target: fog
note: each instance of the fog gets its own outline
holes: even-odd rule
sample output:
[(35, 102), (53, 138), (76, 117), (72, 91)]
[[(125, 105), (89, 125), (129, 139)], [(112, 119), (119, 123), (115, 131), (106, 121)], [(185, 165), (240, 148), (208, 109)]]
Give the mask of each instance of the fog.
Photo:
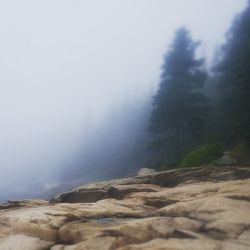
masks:
[(132, 170), (141, 166), (135, 166), (136, 145), (140, 140), (139, 134), (145, 132), (148, 116), (146, 110), (150, 109), (151, 98), (157, 88), (162, 57), (171, 41), (175, 30), (184, 24), (189, 28), (194, 39), (204, 41), (198, 53), (207, 58), (207, 67), (209, 67), (214, 57), (214, 49), (223, 43), (225, 34), (236, 13), (240, 12), (246, 5), (246, 0), (202, 0), (104, 0), (42, 0), (11, 0), (0, 2), (0, 82), (1, 86), (0, 97), (0, 168), (1, 172), (0, 191), (0, 199), (26, 197), (41, 192), (41, 188), (57, 184), (66, 179), (82, 178), (86, 181), (111, 177), (121, 174), (129, 174)]

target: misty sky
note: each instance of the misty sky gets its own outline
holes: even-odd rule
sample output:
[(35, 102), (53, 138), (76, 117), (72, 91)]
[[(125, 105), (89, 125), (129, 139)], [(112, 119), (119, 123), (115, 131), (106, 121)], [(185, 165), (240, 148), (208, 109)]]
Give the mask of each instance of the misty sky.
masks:
[(83, 0), (1, 0), (0, 5), (0, 110), (1, 119), (0, 128), (0, 167), (1, 173), (0, 190), (8, 180), (10, 185), (26, 176), (33, 175), (34, 179), (49, 175), (76, 151), (86, 136), (105, 124), (105, 118), (114, 110), (128, 102), (132, 102), (157, 86), (162, 58), (177, 28), (184, 25), (190, 29), (194, 39), (205, 41), (200, 50), (200, 55), (205, 56), (209, 59), (208, 64), (212, 61), (214, 48), (223, 43), (224, 35), (235, 15), (245, 7), (247, 0)]

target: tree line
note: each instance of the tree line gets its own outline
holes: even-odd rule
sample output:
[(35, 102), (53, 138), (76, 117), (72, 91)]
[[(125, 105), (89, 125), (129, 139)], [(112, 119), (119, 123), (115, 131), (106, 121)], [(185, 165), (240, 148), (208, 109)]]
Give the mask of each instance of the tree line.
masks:
[(250, 0), (247, 8), (239, 15), (234, 20), (226, 36), (226, 41), (217, 52), (215, 62), (211, 69), (206, 69), (204, 58), (197, 58), (197, 50), (201, 43), (193, 40), (190, 33), (187, 28), (182, 27), (176, 31), (174, 40), (168, 50), (164, 57), (158, 90), (153, 99), (153, 108), (148, 129), (153, 136), (153, 139), (148, 147), (149, 150), (157, 152), (157, 159), (166, 161), (170, 164), (178, 164), (186, 153), (195, 148), (205, 144), (219, 142), (225, 145), (225, 149), (232, 149), (240, 145), (247, 151), (250, 147)]

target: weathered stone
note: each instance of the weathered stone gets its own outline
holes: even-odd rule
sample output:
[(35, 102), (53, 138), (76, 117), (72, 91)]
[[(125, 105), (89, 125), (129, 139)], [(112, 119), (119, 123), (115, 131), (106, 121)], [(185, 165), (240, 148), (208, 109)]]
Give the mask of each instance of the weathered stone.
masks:
[(151, 241), (147, 242), (143, 244), (130, 245), (123, 247), (122, 247), (117, 250), (190, 250), (218, 250), (248, 250), (249, 246), (242, 244), (236, 244), (238, 243), (227, 241), (229, 242), (223, 242), (207, 239), (181, 239), (175, 238), (177, 239), (155, 239)]
[(157, 173), (154, 169), (146, 168), (141, 168), (138, 172), (137, 176), (138, 174), (138, 176), (142, 176), (156, 174)]
[(55, 245), (55, 246), (50, 249), (52, 250), (93, 250), (97, 249), (106, 250), (112, 250), (117, 249), (117, 243), (116, 245), (117, 237), (113, 237), (107, 236), (109, 237), (97, 237), (92, 239), (86, 240), (80, 243), (71, 245), (70, 246), (60, 245)]
[(140, 176), (128, 178), (83, 185), (71, 191), (60, 194), (50, 201), (53, 203), (62, 202), (71, 203), (96, 202), (96, 201), (109, 198), (121, 199), (125, 196), (131, 193), (146, 192), (152, 192), (159, 191), (159, 187), (174, 187), (178, 185), (183, 185), (193, 183), (209, 181), (221, 181), (243, 179), (250, 178), (250, 168), (244, 167), (215, 167), (212, 166), (204, 168), (178, 169), (165, 171), (144, 176)]
[(100, 237), (112, 236), (116, 236), (120, 239), (117, 239), (116, 244), (120, 245), (132, 243), (144, 242), (154, 238), (163, 238), (173, 236), (179, 233), (179, 234), (188, 235), (194, 237), (191, 232), (198, 232), (203, 224), (202, 222), (185, 218), (154, 217), (149, 218), (137, 219), (121, 219), (123, 220), (113, 219), (109, 218), (108, 220), (104, 219), (94, 220), (80, 223), (78, 222), (67, 223), (59, 229), (59, 240), (63, 242), (70, 242), (75, 243)]
[(212, 182), (217, 181), (224, 181), (250, 178), (250, 167), (240, 167), (220, 166), (222, 167), (206, 166), (208, 167), (196, 168), (187, 168), (174, 170), (170, 170), (164, 171), (152, 176), (150, 183), (164, 187), (174, 187), (180, 184), (202, 182), (208, 181)]
[(1, 239), (0, 240), (0, 249), (3, 250), (13, 250), (17, 249), (30, 250), (47, 250), (51, 245), (52, 247), (53, 243), (44, 241), (37, 238), (31, 237), (24, 235), (12, 235), (5, 238)]
[(156, 185), (148, 184), (133, 184), (129, 185), (113, 185), (108, 188), (108, 195), (110, 198), (121, 199), (128, 195), (132, 193), (149, 192), (157, 192), (161, 190), (162, 188)]
[(229, 151), (226, 151), (222, 157), (214, 162), (215, 165), (220, 166), (235, 166), (237, 164), (237, 160), (231, 157), (231, 155)]
[(48, 204), (48, 202), (43, 200), (32, 200), (29, 199), (25, 200), (10, 200), (5, 203), (0, 205), (0, 210), (2, 209), (6, 209), (22, 207), (31, 207), (43, 205)]
[(121, 199), (125, 196), (131, 193), (146, 192), (156, 192), (160, 190), (160, 187), (156, 185), (148, 184), (124, 184), (120, 185), (116, 184), (111, 184), (111, 183), (105, 187), (101, 187), (102, 189), (85, 188), (81, 188), (70, 192), (64, 193), (52, 200), (51, 203), (61, 202), (70, 203), (88, 203), (110, 198)]
[[(61, 250), (92, 250), (99, 249), (106, 250), (167, 249), (171, 250), (196, 249), (214, 250), (218, 249), (227, 250), (240, 249), (245, 250), (250, 248), (250, 178), (246, 179), (250, 169), (226, 167), (218, 168), (211, 167), (207, 169), (186, 169), (167, 171), (142, 177), (138, 177), (97, 183), (85, 185), (59, 196), (64, 203), (50, 204), (46, 201), (36, 200), (14, 201), (4, 204), (0, 213), (0, 249), (6, 250), (33, 249), (38, 250), (42, 249)], [(168, 186), (164, 177), (168, 180), (173, 179)]]

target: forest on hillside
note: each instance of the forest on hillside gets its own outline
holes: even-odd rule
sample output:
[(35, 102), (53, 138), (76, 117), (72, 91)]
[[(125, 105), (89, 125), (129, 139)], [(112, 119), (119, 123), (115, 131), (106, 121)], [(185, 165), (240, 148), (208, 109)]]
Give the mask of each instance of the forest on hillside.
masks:
[[(144, 167), (154, 168), (160, 170), (184, 167), (192, 167), (213, 164), (227, 152), (234, 161), (242, 165), (250, 163), (250, 34), (250, 1), (246, 9), (236, 16), (225, 36), (225, 43), (220, 45), (214, 52), (214, 57), (212, 65), (208, 65), (207, 58), (201, 58), (199, 49), (203, 46), (203, 41), (197, 41), (193, 39), (188, 27), (181, 27), (176, 30), (173, 41), (164, 54), (158, 85), (156, 93), (148, 92), (147, 96), (134, 102), (131, 100), (126, 103), (107, 119), (109, 124), (91, 137), (87, 152), (81, 153), (67, 164), (62, 174), (62, 179), (74, 179), (80, 176), (88, 176), (92, 175), (92, 179), (109, 178), (134, 174), (139, 168)], [(92, 171), (90, 172), (86, 166), (91, 166)]]
[(208, 69), (205, 63), (207, 58), (198, 58), (197, 53), (198, 47), (203, 43), (199, 41), (194, 41), (187, 27), (182, 27), (176, 31), (174, 40), (164, 56), (158, 91), (153, 99), (153, 109), (148, 129), (153, 136), (152, 142), (147, 146), (150, 153), (155, 152), (155, 161), (152, 166), (158, 168), (166, 168), (205, 165), (211, 163), (223, 155), (223, 151), (230, 151), (231, 155), (241, 164), (250, 163), (250, 46), (250, 1), (247, 7), (241, 14), (236, 16), (226, 36), (226, 41), (215, 54), (214, 64)]

